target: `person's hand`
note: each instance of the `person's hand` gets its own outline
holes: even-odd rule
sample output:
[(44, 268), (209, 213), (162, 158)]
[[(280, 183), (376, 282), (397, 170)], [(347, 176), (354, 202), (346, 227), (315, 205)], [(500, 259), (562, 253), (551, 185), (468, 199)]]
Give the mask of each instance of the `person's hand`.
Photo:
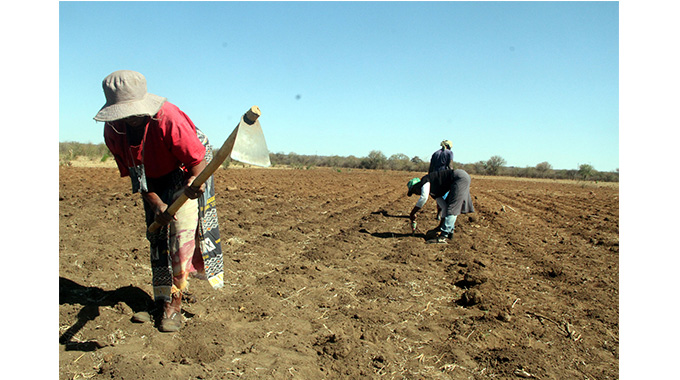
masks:
[(411, 212), (409, 216), (411, 223), (415, 222), (417, 217), (416, 218), (416, 213), (421, 209), (418, 207), (414, 207)]
[(205, 184), (203, 184), (199, 187), (191, 186), (196, 177), (197, 176), (191, 176), (187, 181), (185, 185), (184, 192), (185, 195), (190, 199), (195, 199), (201, 196), (202, 196), (205, 191)]
[(162, 202), (159, 204), (154, 206), (154, 212), (156, 216), (155, 217), (154, 221), (162, 226), (166, 226), (167, 225), (174, 220), (178, 220), (174, 215), (170, 215), (167, 211), (168, 205)]
[(190, 199), (196, 199), (201, 196), (202, 196), (205, 190), (205, 186), (204, 184), (200, 187), (186, 186), (184, 190), (184, 194)]
[(169, 214), (166, 210), (168, 209), (168, 205), (162, 201), (160, 197), (154, 192), (142, 192), (142, 196), (144, 200), (151, 208), (155, 216), (154, 221), (162, 226), (168, 225), (172, 221), (177, 219), (176, 217)]

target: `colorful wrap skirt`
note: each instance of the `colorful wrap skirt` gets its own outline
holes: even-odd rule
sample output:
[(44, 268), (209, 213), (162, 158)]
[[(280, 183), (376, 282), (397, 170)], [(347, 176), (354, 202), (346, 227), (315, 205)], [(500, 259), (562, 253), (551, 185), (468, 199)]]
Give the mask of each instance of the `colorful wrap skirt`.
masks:
[[(224, 265), (215, 199), (214, 179), (212, 175), (205, 183), (205, 190), (202, 196), (195, 200), (188, 200), (176, 213), (176, 220), (154, 232), (147, 232), (147, 238), (150, 244), (150, 252), (154, 298), (157, 301), (168, 301), (173, 293), (186, 289), (189, 275), (207, 280), (213, 288), (219, 288), (223, 286)], [(146, 178), (150, 188), (169, 206), (183, 188), (185, 176), (182, 170), (178, 169), (159, 179)], [(197, 135), (206, 148), (205, 160), (209, 163), (213, 157), (212, 149), (206, 136), (197, 128)], [(150, 205), (144, 202), (147, 228), (154, 222), (155, 215)]]

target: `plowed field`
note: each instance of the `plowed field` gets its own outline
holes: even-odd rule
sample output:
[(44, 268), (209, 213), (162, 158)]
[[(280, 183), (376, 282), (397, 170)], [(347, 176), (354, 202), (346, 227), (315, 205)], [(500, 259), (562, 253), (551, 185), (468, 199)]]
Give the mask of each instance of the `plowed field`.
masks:
[(417, 198), (405, 196), (407, 180), (425, 173), (320, 169), (220, 169), (216, 175), (217, 203), (225, 262), (225, 287), (215, 291), (204, 281), (192, 279), (190, 288), (198, 302), (184, 304), (184, 327), (177, 333), (160, 333), (153, 323), (131, 323), (132, 315), (152, 300), (151, 277), (141, 197), (130, 194), (129, 178), (120, 178), (115, 168), (80, 168), (63, 166), (59, 174), (59, 379), (502, 379), (618, 379), (619, 366), (619, 230), (618, 187), (593, 184), (472, 177), (471, 191), (476, 212), (457, 218), (454, 240), (447, 245), (425, 244), (425, 233), (437, 225), (433, 199), (424, 207), (415, 236), (410, 233), (407, 217)]

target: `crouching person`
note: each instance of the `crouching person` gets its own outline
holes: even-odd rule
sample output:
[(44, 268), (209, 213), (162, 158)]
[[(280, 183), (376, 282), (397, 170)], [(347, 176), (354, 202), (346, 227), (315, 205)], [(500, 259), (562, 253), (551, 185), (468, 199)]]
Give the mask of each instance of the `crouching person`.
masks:
[[(416, 215), (423, 207), (427, 201), (430, 194), (442, 205), (443, 212), (442, 221), (438, 228), (438, 236), (434, 239), (427, 242), (434, 243), (447, 243), (447, 239), (452, 239), (454, 229), (455, 221), (458, 215), (475, 212), (472, 202), (470, 192), (470, 187), (471, 179), (468, 173), (461, 169), (454, 170), (445, 170), (432, 172), (419, 179), (415, 177), (408, 182), (408, 197), (414, 194), (421, 195), (411, 212), (409, 217), (412, 223), (416, 220)], [(444, 198), (447, 192), (450, 193)]]

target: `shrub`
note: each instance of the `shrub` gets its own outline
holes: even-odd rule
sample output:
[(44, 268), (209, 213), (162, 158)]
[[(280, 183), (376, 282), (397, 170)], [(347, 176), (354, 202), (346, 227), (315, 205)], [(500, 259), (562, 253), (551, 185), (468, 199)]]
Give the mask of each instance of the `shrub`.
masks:
[(588, 180), (594, 173), (595, 171), (593, 166), (588, 164), (581, 164), (579, 167), (578, 173), (580, 177), (584, 180)]
[(500, 170), (502, 166), (506, 164), (506, 160), (499, 156), (495, 155), (490, 158), (490, 159), (486, 161), (485, 166), (486, 173), (490, 175), (498, 175)]

